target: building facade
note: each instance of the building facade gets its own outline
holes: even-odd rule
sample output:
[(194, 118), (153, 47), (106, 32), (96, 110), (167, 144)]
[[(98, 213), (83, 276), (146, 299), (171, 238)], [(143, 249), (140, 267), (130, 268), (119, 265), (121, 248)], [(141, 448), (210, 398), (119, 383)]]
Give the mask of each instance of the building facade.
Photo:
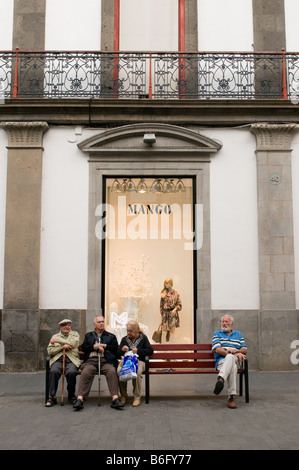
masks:
[(0, 285), (1, 343), (5, 350), (5, 361), (0, 370), (26, 371), (44, 369), (47, 344), (62, 318), (70, 318), (82, 337), (91, 328), (95, 314), (104, 314), (107, 327), (121, 339), (128, 318), (136, 318), (150, 338), (161, 322), (160, 301), (165, 278), (171, 278), (182, 303), (178, 327), (171, 331), (169, 342), (208, 343), (223, 314), (233, 314), (236, 329), (242, 330), (249, 349), (250, 368), (264, 370), (291, 370), (297, 368), (299, 285), (299, 136), (299, 39), (296, 31), (299, 6), (296, 0), (90, 0), (2, 0), (0, 23)]

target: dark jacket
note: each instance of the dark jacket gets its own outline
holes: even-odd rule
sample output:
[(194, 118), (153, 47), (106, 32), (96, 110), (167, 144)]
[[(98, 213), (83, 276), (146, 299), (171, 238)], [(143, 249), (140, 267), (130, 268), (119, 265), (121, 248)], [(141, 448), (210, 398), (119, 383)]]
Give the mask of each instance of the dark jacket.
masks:
[[(111, 333), (104, 330), (101, 336), (101, 343), (108, 345), (104, 350), (104, 356), (107, 361), (111, 364), (117, 367), (118, 363), (116, 356), (118, 347), (118, 343), (115, 335)], [(98, 342), (97, 333), (93, 331), (86, 334), (82, 346), (82, 350), (84, 353), (84, 363), (88, 359), (90, 352), (94, 352), (93, 345)]]
[[(137, 353), (139, 357), (139, 360), (144, 361), (145, 361), (145, 356), (149, 356), (153, 354), (153, 349), (146, 335), (142, 335), (142, 337), (140, 341), (137, 346)], [(128, 340), (128, 336), (126, 336), (122, 338), (122, 339), (117, 352), (117, 358), (121, 358), (124, 354), (123, 350), (122, 352), (122, 347), (126, 345), (130, 348), (130, 344)]]

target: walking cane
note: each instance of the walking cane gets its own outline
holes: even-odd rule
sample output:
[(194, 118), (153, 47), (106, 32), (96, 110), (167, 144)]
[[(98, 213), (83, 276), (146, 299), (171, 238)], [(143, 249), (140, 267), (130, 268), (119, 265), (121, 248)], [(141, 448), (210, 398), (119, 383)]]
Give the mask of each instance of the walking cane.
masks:
[(63, 403), (64, 395), (64, 382), (65, 366), (65, 349), (63, 349), (63, 360), (62, 377), (62, 391), (61, 402), (61, 406), (64, 406), (64, 401)]
[(101, 367), (101, 362), (100, 351), (98, 354), (98, 406), (101, 406), (100, 397), (100, 383), (101, 379), (100, 375)]

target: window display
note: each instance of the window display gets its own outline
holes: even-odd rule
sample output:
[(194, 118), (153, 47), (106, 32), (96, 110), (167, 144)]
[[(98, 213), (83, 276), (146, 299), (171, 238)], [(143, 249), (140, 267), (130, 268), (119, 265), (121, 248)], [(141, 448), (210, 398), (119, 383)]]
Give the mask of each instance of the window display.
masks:
[(105, 178), (105, 207), (96, 228), (97, 236), (105, 239), (105, 313), (107, 329), (115, 333), (119, 341), (126, 333), (125, 323), (130, 319), (137, 321), (150, 340), (154, 332), (161, 326), (162, 332), (162, 342), (194, 343), (194, 270), (193, 251), (189, 246), (194, 238), (193, 227), (193, 178), (152, 178), (120, 177), (120, 178)]

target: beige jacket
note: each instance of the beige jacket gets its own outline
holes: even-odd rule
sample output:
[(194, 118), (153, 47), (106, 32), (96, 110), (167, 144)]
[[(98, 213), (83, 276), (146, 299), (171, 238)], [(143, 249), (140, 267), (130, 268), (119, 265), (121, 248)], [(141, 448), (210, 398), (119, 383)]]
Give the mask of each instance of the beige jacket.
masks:
[(69, 344), (72, 349), (66, 351), (66, 356), (78, 367), (80, 366), (81, 362), (79, 355), (79, 351), (78, 349), (79, 343), (80, 337), (79, 339), (79, 334), (75, 331), (71, 331), (66, 337), (60, 332), (54, 335), (51, 339), (55, 339), (55, 343), (48, 345), (47, 351), (50, 357), (50, 366), (58, 359), (62, 356), (63, 352), (61, 348), (61, 345)]

